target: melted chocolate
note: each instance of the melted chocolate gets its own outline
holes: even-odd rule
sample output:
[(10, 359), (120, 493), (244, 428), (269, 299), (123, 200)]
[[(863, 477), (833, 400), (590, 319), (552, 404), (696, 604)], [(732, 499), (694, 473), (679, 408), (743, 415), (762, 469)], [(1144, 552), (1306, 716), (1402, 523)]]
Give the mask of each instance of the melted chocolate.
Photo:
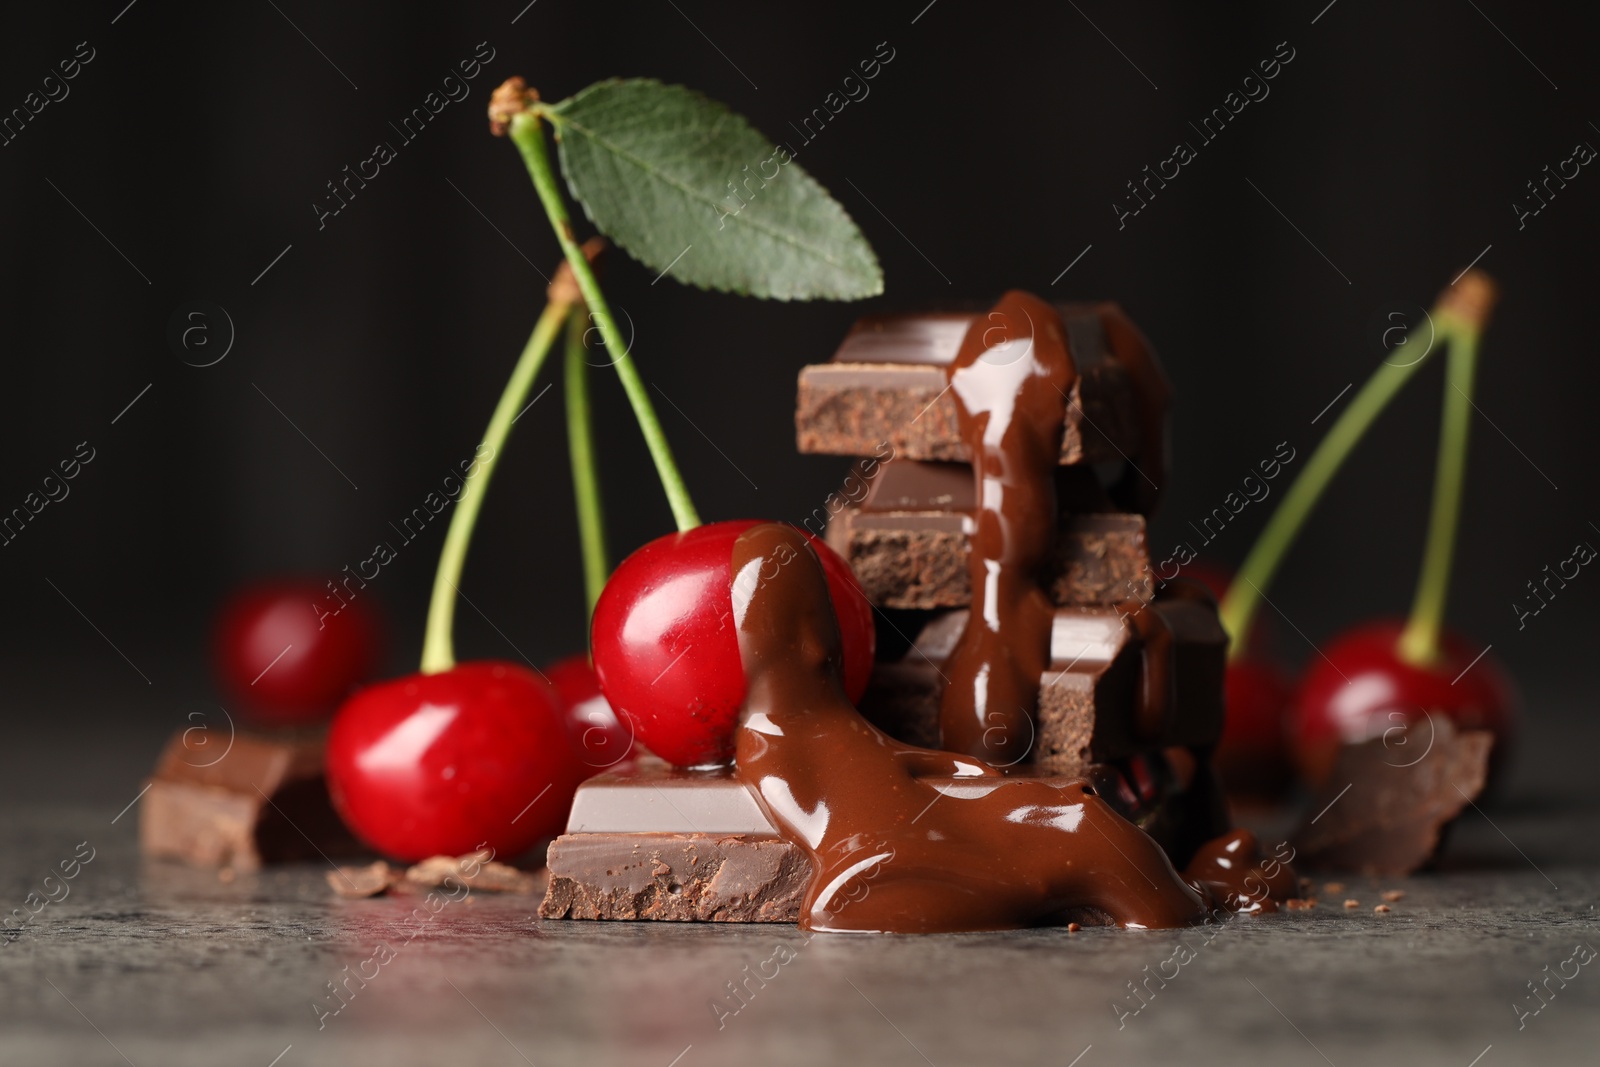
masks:
[(1055, 538), (1057, 507), (1054, 483), (1070, 394), (1078, 376), (1060, 316), (1053, 307), (1028, 293), (1007, 292), (990, 313), (974, 320), (946, 374), (956, 400), (962, 436), (972, 456), (977, 504), (968, 560), (973, 607), (966, 628), (942, 670), (948, 680), (941, 703), (941, 741), (944, 747), (1010, 765), (1024, 758), (1016, 749), (1031, 742), (1039, 678), (1048, 663), (1053, 606), (1038, 580)]
[(1236, 829), (1203, 845), (1191, 860), (1185, 872), (1187, 879), (1202, 889), (1221, 906), (1231, 910), (1258, 914), (1280, 910), (1277, 902), (1294, 897), (1298, 889), (1298, 878), (1287, 859), (1263, 858), (1255, 836), (1250, 830)]
[[(1145, 928), (1182, 926), (1204, 916), (1209, 900), (1180, 877), (1159, 845), (1114, 811), (1087, 781), (1010, 777), (982, 760), (899, 743), (863, 720), (842, 692), (840, 637), (821, 566), (802, 535), (784, 524), (753, 526), (733, 546), (733, 611), (749, 691), (737, 735), (737, 773), (783, 836), (808, 853), (814, 870), (801, 907), (800, 925), (811, 930), (926, 932), (1015, 928), (1071, 918)], [(933, 776), (971, 780), (970, 788), (927, 782)]]

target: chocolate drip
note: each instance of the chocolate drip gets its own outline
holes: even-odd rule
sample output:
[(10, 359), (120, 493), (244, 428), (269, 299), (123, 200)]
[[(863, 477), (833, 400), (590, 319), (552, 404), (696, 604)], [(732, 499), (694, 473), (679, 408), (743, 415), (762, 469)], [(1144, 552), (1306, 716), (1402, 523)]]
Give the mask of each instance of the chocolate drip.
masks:
[(1054, 481), (1068, 405), (1077, 374), (1061, 318), (1054, 308), (1030, 294), (1011, 291), (969, 328), (946, 377), (956, 400), (962, 436), (973, 458), (978, 510), (970, 538), (969, 567), (973, 608), (964, 631), (943, 669), (948, 681), (941, 701), (941, 741), (947, 748), (1011, 765), (1021, 762), (1032, 739), (1039, 678), (1048, 663), (1053, 606), (1038, 581), (1055, 537), (1057, 510)]
[[(811, 930), (926, 932), (1015, 928), (1071, 918), (1147, 928), (1182, 926), (1203, 916), (1208, 900), (1181, 878), (1158, 844), (1118, 815), (1088, 782), (1006, 776), (988, 762), (900, 743), (865, 722), (845, 697), (840, 680), (841, 641), (821, 566), (802, 535), (786, 525), (768, 524), (746, 530), (732, 549), (733, 609), (749, 691), (737, 735), (737, 773), (783, 836), (809, 854), (813, 869), (798, 921)], [(942, 789), (924, 779), (945, 777)]]

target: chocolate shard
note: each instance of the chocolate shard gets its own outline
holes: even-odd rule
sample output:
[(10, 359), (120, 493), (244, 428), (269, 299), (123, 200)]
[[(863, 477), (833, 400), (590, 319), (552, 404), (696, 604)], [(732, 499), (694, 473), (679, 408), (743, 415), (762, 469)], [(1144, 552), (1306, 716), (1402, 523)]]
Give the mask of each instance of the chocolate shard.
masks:
[[(1157, 724), (1139, 721), (1146, 646), (1116, 607), (1063, 607), (1056, 610), (1051, 639), (1051, 667), (1041, 676), (1035, 731), (1028, 757), (1044, 772), (1066, 775), (1081, 774), (1092, 764), (1116, 762), (1161, 747), (1209, 748), (1220, 740), (1224, 713), (1222, 696), (1227, 642), (1213, 603), (1174, 597), (1154, 600), (1148, 609), (1159, 613), (1173, 634), (1171, 673), (1172, 699), (1166, 702), (1166, 718)], [(878, 664), (859, 708), (867, 719), (903, 742), (928, 745), (937, 743), (940, 698), (945, 684), (940, 669), (965, 624), (966, 611), (951, 611), (930, 622), (902, 660)]]
[(197, 866), (253, 870), (270, 863), (319, 860), (355, 852), (359, 847), (332, 808), (323, 774), (322, 740), (280, 739), (238, 731), (220, 759), (190, 746), (187, 731), (179, 731), (167, 743), (140, 807), (140, 845), (147, 855), (176, 859)]
[(695, 833), (581, 833), (561, 835), (550, 846), (546, 857), (551, 881), (538, 913), (545, 918), (727, 922), (796, 922), (811, 870), (804, 853), (775, 835), (769, 826), (763, 836)]
[[(945, 370), (979, 313), (946, 312), (865, 317), (856, 323), (831, 361), (803, 368), (799, 377), (796, 421), (798, 448), (802, 453), (944, 461), (969, 461), (971, 457), (961, 436), (955, 399), (948, 394)], [(1141, 456), (1155, 436), (1143, 422), (1152, 409), (1138, 394), (1144, 379), (1113, 354), (1101, 313), (1109, 305), (1071, 304), (1060, 307), (1079, 377), (1070, 394), (1061, 454), (1062, 464), (1116, 463)]]
[(1307, 811), (1307, 819), (1293, 835), (1297, 866), (1307, 870), (1351, 871), (1376, 876), (1403, 876), (1424, 867), (1436, 856), (1448, 825), (1480, 794), (1486, 781), (1493, 738), (1488, 731), (1457, 732), (1443, 715), (1429, 715), (1425, 720), (1362, 743), (1341, 747), (1328, 783)]
[[(851, 564), (867, 597), (877, 606), (906, 609), (937, 609), (969, 606), (972, 594), (968, 565), (968, 536), (977, 511), (973, 475), (968, 465), (895, 461), (878, 467), (860, 504), (842, 508), (827, 525), (826, 542)], [(1110, 604), (1127, 599), (1148, 600), (1154, 590), (1144, 517), (1114, 511), (1092, 471), (1082, 468), (1059, 468), (1057, 496), (1061, 511), (1056, 545), (1039, 583), (1058, 605)]]

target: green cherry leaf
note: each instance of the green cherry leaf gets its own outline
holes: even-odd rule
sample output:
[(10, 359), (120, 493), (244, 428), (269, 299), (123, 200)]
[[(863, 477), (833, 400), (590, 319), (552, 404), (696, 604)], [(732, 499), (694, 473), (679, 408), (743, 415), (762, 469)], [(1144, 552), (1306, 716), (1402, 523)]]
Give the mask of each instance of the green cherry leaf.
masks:
[(543, 111), (556, 126), (561, 164), (571, 192), (600, 231), (649, 268), (695, 286), (781, 300), (856, 300), (883, 292), (882, 272), (872, 249), (844, 208), (790, 157), (727, 107), (688, 89), (647, 79), (602, 81)]

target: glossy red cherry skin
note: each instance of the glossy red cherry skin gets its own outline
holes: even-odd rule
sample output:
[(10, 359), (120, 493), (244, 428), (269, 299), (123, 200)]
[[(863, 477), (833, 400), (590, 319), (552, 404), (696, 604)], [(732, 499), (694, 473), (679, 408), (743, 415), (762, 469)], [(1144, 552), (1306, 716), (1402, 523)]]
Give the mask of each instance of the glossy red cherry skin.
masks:
[[(734, 727), (747, 690), (732, 613), (731, 557), (734, 540), (760, 520), (734, 520), (707, 525), (651, 541), (624, 560), (607, 583), (593, 616), (591, 648), (602, 691), (641, 744), (680, 767), (724, 764), (732, 760)], [(814, 537), (810, 542), (823, 566), (843, 638), (843, 674), (847, 696), (854, 702), (862, 696), (871, 672), (875, 638), (871, 608), (845, 561)]]
[(584, 770), (591, 775), (610, 769), (636, 754), (633, 736), (628, 726), (620, 720), (600, 690), (598, 678), (587, 656), (581, 654), (565, 658), (544, 668), (543, 673), (560, 696), (571, 741)]
[(295, 725), (325, 719), (355, 686), (369, 679), (377, 664), (380, 643), (378, 623), (366, 600), (351, 599), (342, 606), (325, 587), (311, 581), (283, 580), (256, 584), (242, 589), (225, 604), (216, 624), (214, 654), (220, 682), (249, 717), (265, 725)]
[(1268, 800), (1282, 795), (1293, 777), (1285, 723), (1293, 688), (1285, 673), (1269, 660), (1247, 655), (1228, 661), (1225, 678), (1226, 717), (1222, 738), (1213, 756), (1227, 793), (1238, 798)]
[(1313, 784), (1322, 784), (1329, 775), (1339, 746), (1385, 736), (1391, 728), (1443, 713), (1459, 729), (1488, 729), (1496, 738), (1490, 770), (1500, 767), (1513, 736), (1520, 701), (1510, 680), (1497, 661), (1479, 646), (1449, 631), (1443, 635), (1440, 662), (1424, 667), (1404, 663), (1395, 648), (1405, 624), (1397, 620), (1384, 620), (1353, 629), (1324, 648), (1325, 656), (1313, 657), (1292, 704), (1290, 744), (1302, 774)]
[(410, 863), (435, 855), (463, 855), (486, 844), (506, 861), (563, 829), (575, 789), (585, 775), (570, 742), (563, 711), (552, 687), (529, 669), (509, 662), (468, 662), (435, 674), (415, 674), (361, 689), (341, 707), (330, 728), (326, 760), (329, 789), (335, 808), (356, 836), (384, 854)]

